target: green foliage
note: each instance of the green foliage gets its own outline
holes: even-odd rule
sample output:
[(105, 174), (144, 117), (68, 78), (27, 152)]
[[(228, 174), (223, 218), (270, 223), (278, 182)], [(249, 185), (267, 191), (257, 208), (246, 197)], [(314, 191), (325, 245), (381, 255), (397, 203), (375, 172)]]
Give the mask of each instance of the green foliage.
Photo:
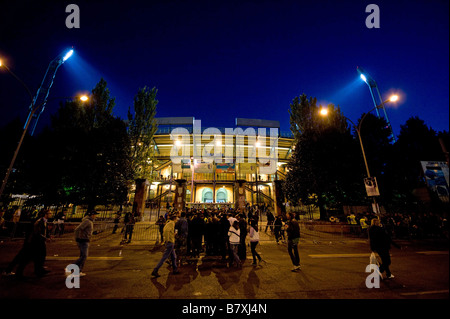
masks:
[(289, 201), (295, 206), (300, 201), (304, 204), (313, 204), (319, 207), (323, 215), (326, 207), (334, 207), (353, 201), (360, 196), (359, 188), (363, 185), (360, 176), (360, 166), (357, 155), (357, 145), (350, 132), (345, 118), (338, 107), (328, 105), (328, 114), (325, 118), (319, 114), (316, 98), (308, 98), (303, 95), (294, 99), (290, 106), (290, 115), (291, 129), (295, 137), (295, 147), (287, 167), (288, 171), (284, 185), (284, 190)]
[(386, 169), (386, 181), (384, 185), (384, 195), (387, 203), (396, 211), (402, 211), (407, 207), (413, 207), (415, 204), (415, 209), (426, 209), (417, 207), (424, 204), (414, 195), (415, 190), (426, 187), (426, 183), (423, 174), (421, 161), (447, 161), (444, 153), (439, 142), (439, 137), (445, 138), (449, 134), (446, 132), (442, 132), (438, 135), (433, 129), (428, 127), (425, 122), (417, 117), (410, 117), (401, 128), (397, 141), (393, 146), (391, 156), (387, 162)]
[(145, 179), (150, 179), (154, 162), (154, 155), (155, 147), (153, 139), (153, 136), (157, 129), (157, 124), (155, 119), (156, 111), (156, 107), (158, 103), (156, 99), (157, 90), (153, 87), (151, 90), (146, 87), (139, 89), (139, 90), (134, 99), (133, 110), (134, 108), (134, 115), (129, 108), (128, 113), (128, 133), (131, 145), (131, 162), (134, 179), (142, 178)]
[(114, 99), (110, 97), (105, 81), (102, 78), (93, 90), (89, 102), (84, 104), (79, 101), (70, 101), (60, 105), (58, 112), (52, 118), (51, 129), (44, 132), (40, 138), (40, 149), (44, 156), (35, 162), (41, 166), (35, 165), (37, 185), (42, 195), (42, 201), (49, 203), (63, 203), (88, 204), (91, 208), (98, 204), (121, 203), (126, 202), (129, 186), (129, 182), (132, 177), (130, 161), (130, 144), (124, 121), (113, 116)]

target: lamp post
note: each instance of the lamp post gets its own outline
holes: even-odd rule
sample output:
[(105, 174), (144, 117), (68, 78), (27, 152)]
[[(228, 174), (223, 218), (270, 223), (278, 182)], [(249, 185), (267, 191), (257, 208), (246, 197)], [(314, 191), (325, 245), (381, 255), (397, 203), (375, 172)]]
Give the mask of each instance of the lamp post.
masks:
[[(2, 182), (2, 185), (0, 189), (0, 198), (1, 198), (11, 171), (12, 171), (15, 161), (27, 131), (30, 123), (37, 110), (41, 107), (43, 107), (44, 107), (47, 101), (48, 95), (58, 68), (69, 58), (73, 55), (74, 50), (72, 49), (62, 53), (58, 57), (51, 61), (40, 87), (37, 92), (35, 97), (33, 99), (33, 96), (27, 85), (0, 60), (0, 66), (6, 69), (15, 79), (19, 81), (26, 90), (31, 100), (31, 104), (29, 108), (29, 113), (26, 120), (22, 134), (8, 169), (7, 169), (5, 177)], [(42, 89), (44, 95), (42, 102), (36, 105), (37, 101), (40, 95)], [(87, 101), (87, 96), (82, 96), (81, 99), (83, 101)], [(42, 114), (43, 108), (42, 108), (41, 112)]]
[[(357, 66), (357, 71), (360, 75), (360, 78), (368, 85), (371, 95), (375, 108), (378, 117), (380, 117), (380, 114), (378, 110), (380, 108), (383, 110), (384, 116), (388, 126), (390, 130), (392, 140), (395, 142), (395, 138), (392, 127), (389, 120), (384, 104), (387, 102), (385, 100), (384, 103), (380, 93), (378, 89), (378, 87), (375, 81), (366, 70), (365, 70), (361, 67)], [(373, 91), (377, 91), (376, 92), (381, 103), (381, 104), (377, 105), (376, 99)]]
[[(366, 171), (368, 179), (372, 177), (371, 176), (363, 144), (361, 134), (361, 127), (364, 120), (368, 114), (372, 112), (372, 111), (381, 107), (384, 107), (384, 104), (390, 102), (394, 102), (398, 100), (398, 96), (397, 95), (393, 95), (387, 100), (376, 106), (369, 111), (370, 112), (365, 113), (358, 125), (357, 125), (350, 119), (344, 116), (344, 118), (348, 120), (353, 126), (355, 129), (357, 133), (362, 153)], [(321, 108), (318, 113), (323, 116), (327, 116), (329, 111), (325, 108)], [(378, 206), (375, 198), (374, 196), (374, 201), (375, 207), (377, 211), (377, 214), (379, 214)]]
[[(6, 172), (5, 178), (3, 180), (0, 190), (0, 198), (1, 198), (10, 174), (13, 168), (16, 159), (22, 144), (30, 123), (32, 117), (36, 111), (38, 109), (42, 106), (43, 102), (41, 104), (35, 107), (31, 110), (24, 127), (22, 134), (15, 151), (9, 166)], [(80, 101), (84, 102), (88, 100), (87, 96), (84, 95), (79, 98), (81, 100)], [(52, 98), (49, 100), (60, 99), (64, 99), (62, 98), (58, 98), (54, 97), (56, 98)], [(66, 99), (68, 98), (72, 98), (70, 97), (66, 97)]]

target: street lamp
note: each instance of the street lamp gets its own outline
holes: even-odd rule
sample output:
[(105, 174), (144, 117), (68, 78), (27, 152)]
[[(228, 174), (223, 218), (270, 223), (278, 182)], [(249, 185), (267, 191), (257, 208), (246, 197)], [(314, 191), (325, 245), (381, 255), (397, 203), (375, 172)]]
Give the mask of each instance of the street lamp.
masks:
[[(31, 121), (37, 110), (42, 107), (41, 114), (43, 111), (55, 76), (58, 69), (69, 57), (73, 55), (74, 51), (75, 50), (71, 49), (70, 50), (62, 53), (52, 60), (48, 67), (43, 80), (34, 98), (26, 84), (13, 72), (7, 67), (7, 65), (0, 61), (0, 66), (6, 69), (15, 79), (19, 81), (26, 90), (31, 100), (31, 104), (29, 108), (29, 113), (24, 126), (23, 132), (16, 149), (8, 169), (7, 168), (6, 174), (0, 189), (0, 198), (1, 198), (14, 163), (23, 141)], [(38, 99), (41, 95), (41, 91), (43, 93), (42, 102), (37, 104)], [(83, 96), (81, 100), (83, 101), (87, 101), (87, 96)], [(32, 133), (33, 133), (37, 123), (37, 118)], [(37, 117), (39, 118), (40, 113)]]
[[(36, 110), (40, 108), (44, 102), (39, 105), (35, 107), (31, 110), (24, 127), (22, 134), (15, 151), (9, 166), (6, 172), (5, 178), (3, 179), (2, 184), (0, 190), (0, 200), (6, 186), (9, 176), (13, 168), (16, 159), (22, 144), (30, 123), (32, 117)], [(88, 100), (88, 97), (85, 95), (79, 97), (80, 101), (85, 102)], [(48, 100), (61, 99), (71, 99), (74, 97), (55, 97)]]
[[(361, 79), (368, 85), (371, 95), (376, 111), (378, 117), (380, 117), (380, 112), (379, 114), (378, 108), (381, 108), (383, 111), (385, 119), (389, 128), (391, 132), (391, 137), (394, 142), (395, 142), (395, 138), (392, 127), (389, 120), (386, 110), (384, 106), (384, 103), (380, 93), (378, 89), (377, 83), (375, 81), (366, 70), (365, 70), (361, 67), (357, 66), (357, 71), (359, 74)], [(374, 91), (376, 91), (376, 92), (381, 103), (381, 104), (377, 105), (377, 104), (375, 96)]]
[[(353, 126), (355, 129), (357, 133), (360, 144), (361, 149), (365, 166), (368, 179), (369, 178), (371, 178), (370, 172), (366, 157), (362, 140), (361, 135), (361, 127), (363, 122), (367, 115), (373, 111), (374, 110), (384, 106), (385, 103), (394, 102), (398, 101), (399, 98), (398, 95), (392, 95), (389, 99), (376, 106), (366, 113), (364, 115), (361, 119), (359, 123), (359, 125), (357, 125), (350, 119), (344, 116), (344, 118), (348, 120)], [(328, 114), (328, 109), (324, 108), (319, 109), (319, 114), (322, 116), (327, 116)], [(377, 210), (377, 214), (378, 212), (379, 214), (378, 207), (376, 204), (376, 200), (374, 197), (374, 203)]]

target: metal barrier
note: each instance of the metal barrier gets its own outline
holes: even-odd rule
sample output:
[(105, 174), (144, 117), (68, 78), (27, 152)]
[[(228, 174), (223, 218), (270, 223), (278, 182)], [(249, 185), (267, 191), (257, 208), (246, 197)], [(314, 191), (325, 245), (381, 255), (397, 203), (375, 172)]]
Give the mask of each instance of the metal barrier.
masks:
[[(130, 231), (132, 241), (161, 241), (161, 236), (158, 225), (151, 221), (138, 222), (127, 230), (127, 226), (122, 223), (116, 224), (110, 221), (96, 221), (94, 224), (94, 233), (92, 240), (104, 239), (109, 237), (113, 240), (128, 241)], [(350, 225), (342, 223), (328, 223), (313, 221), (300, 221), (301, 239), (323, 241), (342, 240), (346, 238), (356, 238), (365, 237), (358, 225)], [(0, 230), (0, 238), (11, 239), (16, 239), (25, 238), (27, 232), (31, 231), (32, 226), (31, 222), (22, 222), (16, 223), (10, 222), (6, 222)], [(60, 224), (49, 222), (48, 233), (56, 238), (61, 237), (70, 237), (80, 222), (67, 222)], [(266, 229), (267, 223), (263, 222), (260, 225), (260, 240), (269, 241), (276, 240), (270, 226)], [(285, 227), (283, 227), (282, 231), (286, 239)]]

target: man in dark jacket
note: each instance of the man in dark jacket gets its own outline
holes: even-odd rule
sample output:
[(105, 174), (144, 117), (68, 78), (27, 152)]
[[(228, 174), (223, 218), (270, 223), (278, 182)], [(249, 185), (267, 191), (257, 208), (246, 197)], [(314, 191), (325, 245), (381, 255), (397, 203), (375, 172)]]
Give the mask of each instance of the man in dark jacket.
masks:
[(189, 229), (188, 222), (186, 218), (186, 214), (183, 210), (180, 215), (180, 218), (176, 221), (175, 226), (176, 233), (175, 236), (175, 248), (177, 259), (177, 265), (180, 266), (187, 256), (187, 241)]
[(240, 244), (238, 248), (238, 254), (241, 261), (245, 261), (246, 259), (246, 246), (247, 226), (248, 226), (244, 213), (243, 215), (242, 213), (238, 215), (238, 220), (240, 232)]
[(300, 237), (300, 229), (299, 225), (297, 221), (292, 213), (287, 213), (288, 220), (286, 232), (287, 232), (288, 246), (288, 251), (292, 262), (294, 266), (293, 271), (300, 270), (300, 260), (298, 250), (298, 245)]
[(369, 229), (370, 247), (373, 252), (377, 252), (381, 259), (381, 265), (379, 268), (380, 273), (386, 272), (386, 277), (390, 279), (390, 278), (394, 278), (389, 268), (391, 263), (390, 252), (391, 244), (399, 248), (400, 248), (397, 244), (392, 241), (390, 237), (385, 230), (380, 224), (380, 221), (377, 217), (371, 220), (371, 225)]
[(38, 214), (39, 219), (36, 220), (33, 225), (33, 229), (29, 236), (28, 235), (24, 244), (24, 250), (23, 254), (20, 259), (16, 272), (16, 278), (22, 278), (24, 270), (27, 264), (32, 260), (34, 263), (34, 271), (36, 276), (41, 277), (50, 272), (44, 266), (46, 255), (46, 242), (50, 237), (48, 230), (47, 221), (50, 216), (50, 210), (45, 210)]

